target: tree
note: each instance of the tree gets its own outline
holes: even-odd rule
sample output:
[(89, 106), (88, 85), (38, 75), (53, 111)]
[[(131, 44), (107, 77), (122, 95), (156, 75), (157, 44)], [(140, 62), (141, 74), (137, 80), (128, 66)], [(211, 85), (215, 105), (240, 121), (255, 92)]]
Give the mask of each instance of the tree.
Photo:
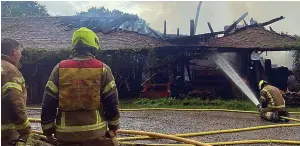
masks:
[[(294, 54), (294, 70), (295, 76), (299, 84), (300, 82), (300, 50), (296, 50)], [(296, 36), (298, 43), (299, 41), (299, 46), (300, 44), (300, 37), (299, 35), (295, 35), (295, 38)]]
[[(78, 12), (75, 16), (84, 16), (82, 17), (62, 18), (60, 21), (62, 25), (67, 26), (70, 30), (75, 28), (86, 27), (93, 30), (95, 32), (107, 32), (112, 30), (121, 28), (126, 30), (145, 30), (146, 25), (146, 21), (141, 19), (136, 15), (127, 13), (124, 13), (120, 11), (115, 9), (111, 11), (103, 7), (92, 7), (85, 11)], [(92, 16), (90, 17), (84, 17), (86, 16)]]
[(1, 16), (4, 17), (14, 17), (39, 16), (49, 16), (48, 12), (45, 5), (42, 5), (40, 4), (36, 1), (1, 1)]

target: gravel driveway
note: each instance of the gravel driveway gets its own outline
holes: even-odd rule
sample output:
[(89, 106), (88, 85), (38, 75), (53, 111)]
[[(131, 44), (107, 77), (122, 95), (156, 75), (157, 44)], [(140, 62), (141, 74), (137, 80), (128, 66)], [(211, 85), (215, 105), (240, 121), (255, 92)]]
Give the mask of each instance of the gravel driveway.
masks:
[[(214, 111), (172, 111), (131, 111), (129, 112), (121, 112), (121, 128), (128, 130), (136, 130), (154, 132), (169, 134), (189, 133), (194, 132), (202, 132), (207, 131), (228, 129), (237, 128), (243, 128), (257, 126), (275, 124), (264, 120), (263, 122), (257, 114), (239, 113), (226, 112)], [(300, 140), (300, 127), (285, 127), (281, 128), (274, 128), (250, 131), (234, 133), (219, 134), (202, 136), (194, 137), (190, 137), (190, 139), (198, 140), (202, 142), (214, 142), (229, 141), (263, 139), (270, 139), (293, 140)], [(167, 140), (142, 140), (133, 142), (137, 143), (176, 143), (175, 141)], [(40, 118), (40, 110), (28, 110), (29, 117), (36, 118)], [(41, 131), (40, 124), (36, 124), (32, 123), (33, 129)], [(293, 115), (292, 113), (291, 117), (296, 118), (300, 118), (300, 115)], [(278, 146), (275, 144), (264, 144), (270, 146)], [(120, 134), (119, 138), (120, 137), (125, 136)], [(255, 144), (258, 145), (265, 145), (263, 144)]]

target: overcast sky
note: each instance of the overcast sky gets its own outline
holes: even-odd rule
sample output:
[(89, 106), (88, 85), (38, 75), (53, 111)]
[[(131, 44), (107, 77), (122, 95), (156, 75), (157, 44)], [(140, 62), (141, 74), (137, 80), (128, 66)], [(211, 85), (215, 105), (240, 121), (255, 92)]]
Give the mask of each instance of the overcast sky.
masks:
[[(147, 21), (153, 29), (163, 32), (163, 23), (165, 19), (167, 22), (167, 33), (176, 33), (178, 27), (180, 29), (180, 33), (185, 34), (189, 34), (189, 23), (190, 19), (195, 19), (197, 6), (199, 2), (197, 1), (186, 1), (182, 2), (178, 1), (173, 2), (171, 1), (145, 2), (141, 1), (137, 2), (121, 1), (122, 2), (94, 1), (40, 1), (40, 3), (46, 6), (50, 15), (73, 15), (77, 12), (84, 11), (94, 6), (99, 7), (103, 6), (111, 10), (116, 9), (125, 12), (136, 14)], [(287, 32), (290, 34), (296, 34), (300, 35), (300, 2), (273, 2), (269, 1), (263, 2), (231, 2), (221, 1), (217, 2), (211, 1), (204, 1), (201, 8), (196, 33), (205, 33), (210, 31), (207, 26), (207, 22), (210, 22), (215, 32), (216, 31), (224, 30), (224, 25), (228, 25), (232, 23), (245, 12), (248, 12), (248, 16), (246, 17), (246, 21), (249, 22), (250, 18), (254, 18), (257, 22), (264, 22), (277, 17), (284, 16), (284, 19), (270, 25), (276, 32)], [(285, 57), (287, 56), (291, 56), (291, 53), (281, 52), (282, 53), (277, 53), (272, 56), (274, 62), (278, 64), (291, 67), (292, 65), (292, 61), (291, 57)]]

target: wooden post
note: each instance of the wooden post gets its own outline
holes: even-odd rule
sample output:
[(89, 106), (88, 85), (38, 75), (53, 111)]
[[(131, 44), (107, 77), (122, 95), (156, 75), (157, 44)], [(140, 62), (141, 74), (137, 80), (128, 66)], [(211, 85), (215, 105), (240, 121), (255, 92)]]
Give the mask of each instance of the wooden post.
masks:
[(247, 23), (244, 18), (243, 21), (246, 27), (247, 26), (249, 25)]
[(164, 22), (164, 37), (166, 37), (166, 19)]
[(211, 33), (214, 34), (214, 32), (211, 26), (210, 22), (207, 22), (209, 28)]
[(177, 37), (179, 37), (179, 28), (177, 28)]
[(190, 21), (190, 36), (194, 36), (195, 34), (195, 30), (194, 27), (195, 29), (194, 21), (192, 18)]

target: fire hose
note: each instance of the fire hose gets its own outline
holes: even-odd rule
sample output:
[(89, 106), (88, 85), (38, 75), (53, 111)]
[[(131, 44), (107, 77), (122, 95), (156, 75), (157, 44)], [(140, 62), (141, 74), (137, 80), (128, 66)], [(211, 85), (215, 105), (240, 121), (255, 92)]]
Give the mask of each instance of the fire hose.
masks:
[[(271, 140), (245, 140), (237, 141), (219, 142), (207, 143), (205, 144), (214, 145), (228, 145), (245, 144), (250, 144), (267, 143), (273, 143), (282, 144), (299, 145), (300, 143), (300, 141), (284, 140), (273, 140), (269, 139)], [(162, 146), (192, 146), (194, 145), (188, 144), (139, 144), (127, 142), (120, 142), (120, 144), (130, 146)]]
[[(164, 138), (173, 140), (186, 143), (185, 145), (201, 145), (199, 146), (206, 145), (218, 145), (239, 144), (244, 144), (265, 143), (270, 143), (291, 144), (300, 144), (300, 141), (275, 140), (248, 140), (238, 141), (226, 142), (204, 143), (188, 139), (182, 138), (183, 137), (199, 136), (216, 134), (237, 132), (254, 130), (261, 129), (272, 128), (281, 127), (285, 127), (300, 126), (300, 123), (293, 123), (291, 124), (284, 124), (268, 125), (252, 127), (235, 129), (220, 130), (203, 132), (196, 133), (174, 134), (176, 135), (167, 135), (159, 133), (141, 131), (127, 130), (119, 130), (119, 133), (126, 134), (146, 135), (147, 136), (128, 137), (122, 138), (118, 138), (119, 141), (134, 140), (152, 139), (159, 138)], [(232, 112), (249, 113), (253, 113), (257, 114), (259, 112), (253, 111), (232, 110), (222, 109), (180, 109), (160, 108), (143, 108), (139, 109), (120, 109), (120, 111), (131, 111), (152, 110), (164, 110), (185, 111), (217, 111)], [(288, 119), (292, 121), (300, 122), (300, 120), (299, 119), (284, 117), (279, 117), (284, 119)], [(30, 118), (29, 117), (30, 122), (40, 122), (40, 119)], [(120, 142), (120, 144), (129, 145), (139, 145), (137, 144), (124, 142)], [(288, 112), (291, 114), (300, 114), (300, 112)], [(38, 131), (33, 131), (38, 134), (42, 134), (42, 133)], [(157, 144), (141, 144), (144, 145), (159, 145)], [(30, 109), (41, 109), (39, 108), (27, 108)], [(168, 144), (161, 144), (164, 145), (170, 145)]]

